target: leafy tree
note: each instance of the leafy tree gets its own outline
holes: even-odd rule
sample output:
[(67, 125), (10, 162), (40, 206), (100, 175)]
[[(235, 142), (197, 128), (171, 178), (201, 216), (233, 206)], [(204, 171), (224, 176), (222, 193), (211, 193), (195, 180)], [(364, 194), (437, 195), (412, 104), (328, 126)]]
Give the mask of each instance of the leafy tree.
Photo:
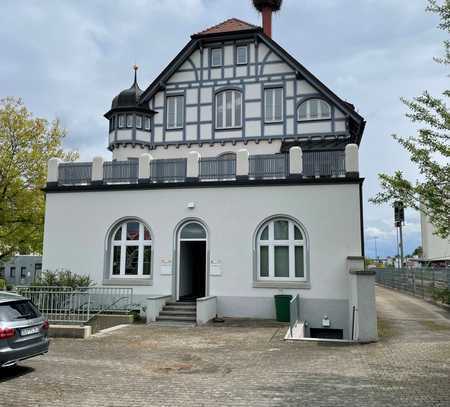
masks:
[[(417, 135), (407, 137), (392, 135), (409, 153), (411, 161), (417, 165), (422, 179), (418, 181), (412, 182), (406, 179), (401, 171), (397, 171), (394, 175), (379, 174), (382, 191), (370, 201), (379, 204), (400, 200), (407, 206), (425, 213), (435, 228), (436, 234), (443, 238), (449, 237), (450, 231), (450, 159), (450, 112), (447, 104), (450, 96), (450, 90), (446, 89), (442, 94), (442, 98), (434, 97), (426, 91), (420, 96), (410, 100), (402, 98), (403, 103), (410, 109), (406, 116), (414, 123), (419, 123), (423, 127), (419, 129)], [(430, 0), (426, 10), (440, 15), (440, 23), (438, 27), (450, 34), (450, 0), (439, 3), (435, 0)], [(440, 58), (435, 58), (435, 61), (446, 66), (450, 66), (450, 41), (446, 40), (444, 44), (444, 56)]]
[(44, 119), (33, 117), (19, 98), (0, 99), (0, 261), (17, 253), (28, 254), (34, 252), (40, 252), (42, 248), (44, 215), (44, 194), (40, 189), (45, 185), (48, 159), (52, 157), (58, 157), (64, 160), (73, 160), (77, 158), (77, 153), (65, 153), (62, 149), (62, 141), (65, 136), (65, 132), (57, 120), (50, 123)]
[(423, 255), (423, 251), (422, 246), (419, 246), (413, 251), (411, 256), (415, 256), (422, 257)]

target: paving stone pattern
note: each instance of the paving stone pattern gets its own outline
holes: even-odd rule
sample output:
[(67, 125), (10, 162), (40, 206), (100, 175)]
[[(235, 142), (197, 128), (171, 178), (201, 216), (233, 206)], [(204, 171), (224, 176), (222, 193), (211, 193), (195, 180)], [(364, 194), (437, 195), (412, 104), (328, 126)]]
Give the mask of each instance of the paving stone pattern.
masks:
[(99, 338), (84, 340), (54, 339), (48, 355), (23, 362), (20, 366), (0, 372), (0, 406), (10, 407), (19, 406), (112, 406), (322, 406), (409, 406), (450, 406), (450, 324), (445, 311), (422, 301), (391, 290), (377, 288), (377, 302), (379, 317), (380, 341), (376, 344), (343, 346), (305, 342), (283, 342), (286, 327), (276, 323), (249, 321), (228, 321), (223, 324), (197, 328), (188, 326), (180, 327), (133, 325)]

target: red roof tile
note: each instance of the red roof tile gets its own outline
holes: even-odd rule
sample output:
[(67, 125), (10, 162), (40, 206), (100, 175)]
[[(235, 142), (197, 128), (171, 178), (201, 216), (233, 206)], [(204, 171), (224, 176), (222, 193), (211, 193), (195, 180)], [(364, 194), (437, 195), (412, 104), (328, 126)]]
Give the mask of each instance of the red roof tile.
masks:
[(260, 27), (235, 18), (231, 18), (217, 25), (211, 27), (205, 30), (193, 35), (203, 35), (218, 34), (230, 32), (249, 30), (260, 29)]

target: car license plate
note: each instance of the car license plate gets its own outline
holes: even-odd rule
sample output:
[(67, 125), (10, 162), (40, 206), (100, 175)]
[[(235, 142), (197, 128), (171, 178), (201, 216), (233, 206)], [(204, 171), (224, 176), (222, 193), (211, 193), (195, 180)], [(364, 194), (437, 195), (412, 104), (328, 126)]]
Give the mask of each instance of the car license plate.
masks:
[(21, 335), (24, 336), (35, 334), (39, 332), (39, 326), (35, 326), (33, 327), (21, 329)]

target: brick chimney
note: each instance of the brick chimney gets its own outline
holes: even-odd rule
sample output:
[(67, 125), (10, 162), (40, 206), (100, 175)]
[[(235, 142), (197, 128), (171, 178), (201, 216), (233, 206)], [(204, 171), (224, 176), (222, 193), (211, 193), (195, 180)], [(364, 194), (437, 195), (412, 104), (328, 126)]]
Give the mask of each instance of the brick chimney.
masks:
[(272, 36), (272, 16), (273, 12), (279, 11), (281, 7), (282, 0), (253, 0), (253, 5), (258, 11), (262, 13), (263, 26), (263, 30), (266, 35), (271, 38)]

